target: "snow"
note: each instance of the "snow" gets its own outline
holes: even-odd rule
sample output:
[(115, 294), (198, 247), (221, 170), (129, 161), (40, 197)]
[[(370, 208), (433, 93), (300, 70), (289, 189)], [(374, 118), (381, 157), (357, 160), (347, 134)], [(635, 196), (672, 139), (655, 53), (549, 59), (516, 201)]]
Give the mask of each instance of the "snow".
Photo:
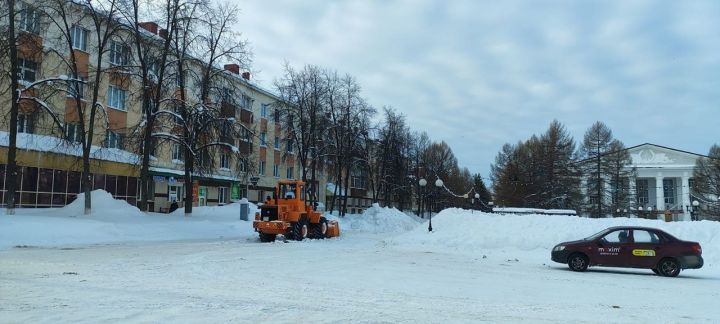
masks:
[[(82, 156), (82, 146), (78, 143), (71, 143), (59, 138), (52, 136), (33, 134), (17, 133), (17, 146), (19, 149), (43, 152), (48, 152), (61, 154), (80, 157)], [(140, 160), (140, 156), (124, 150), (113, 148), (105, 148), (92, 145), (90, 154), (91, 158), (101, 160), (131, 164), (135, 164)], [(0, 131), (0, 146), (9, 146), (9, 133), (5, 131)]]
[[(17, 216), (0, 216), (0, 249), (22, 246), (57, 247), (98, 244), (201, 239), (217, 239), (227, 237), (255, 237), (250, 221), (239, 221), (240, 206), (236, 203), (215, 207), (194, 207), (192, 216), (185, 218), (183, 207), (170, 214), (146, 213), (122, 200), (116, 200), (108, 193), (102, 190), (94, 190), (92, 194), (92, 211), (90, 215), (84, 215), (84, 194), (80, 194), (74, 202), (62, 208), (40, 209), (16, 209)], [(250, 219), (253, 219), (257, 206), (250, 204)]]
[[(82, 197), (68, 207), (53, 209), (18, 210), (15, 216), (0, 214), (0, 322), (277, 322), (362, 323), (512, 322), (553, 323), (573, 321), (588, 323), (720, 322), (720, 309), (716, 308), (720, 275), (720, 223), (707, 221), (667, 223), (655, 220), (621, 218), (589, 219), (574, 216), (491, 214), (449, 208), (432, 217), (433, 232), (427, 232), (427, 220), (389, 208), (373, 206), (360, 215), (334, 216), (341, 224), (342, 236), (334, 239), (260, 243), (249, 221), (239, 221), (239, 205), (194, 208), (192, 217), (185, 217), (181, 208), (170, 214), (144, 213), (102, 191), (94, 191), (92, 216), (82, 215)], [(558, 242), (582, 238), (616, 224), (658, 227), (682, 239), (701, 242), (706, 263), (702, 269), (683, 271), (678, 278), (661, 278), (644, 269), (591, 268), (582, 274), (569, 271), (567, 266), (549, 261), (550, 249)], [(257, 207), (251, 204), (251, 219)]]
[(364, 211), (362, 215), (350, 214), (340, 218), (328, 216), (339, 221), (341, 226), (341, 230), (346, 231), (353, 231), (379, 233), (391, 233), (409, 231), (418, 226), (422, 219), (414, 216), (410, 216), (394, 208), (381, 207), (376, 203)]

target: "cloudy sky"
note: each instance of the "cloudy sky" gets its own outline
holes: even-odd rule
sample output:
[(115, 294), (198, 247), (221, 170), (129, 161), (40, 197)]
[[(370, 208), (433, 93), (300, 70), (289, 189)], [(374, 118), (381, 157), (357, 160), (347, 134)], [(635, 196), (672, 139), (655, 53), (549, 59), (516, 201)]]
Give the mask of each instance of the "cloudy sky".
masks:
[(545, 131), (552, 119), (559, 119), (579, 143), (587, 127), (597, 120), (604, 121), (627, 147), (648, 142), (698, 153), (706, 154), (712, 144), (720, 140), (720, 1), (432, 1), (369, 1), (240, 0), (241, 13), (237, 27), (253, 45), (255, 80), (268, 89), (281, 74), (284, 60), (296, 67), (313, 64), (355, 76), (363, 88), (364, 95), (374, 107), (391, 106), (405, 115), (412, 129), (427, 132), (434, 141), (444, 140), (451, 146), (461, 165), (487, 176), (495, 156), (504, 143), (514, 143)]

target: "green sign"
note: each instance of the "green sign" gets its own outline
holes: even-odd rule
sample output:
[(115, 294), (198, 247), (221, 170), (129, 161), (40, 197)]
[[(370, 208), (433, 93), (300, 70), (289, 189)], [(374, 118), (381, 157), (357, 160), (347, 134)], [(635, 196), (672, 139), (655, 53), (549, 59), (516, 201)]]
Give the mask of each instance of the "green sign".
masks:
[(237, 182), (236, 182), (232, 184), (231, 191), (231, 200), (239, 200), (240, 198), (240, 184)]

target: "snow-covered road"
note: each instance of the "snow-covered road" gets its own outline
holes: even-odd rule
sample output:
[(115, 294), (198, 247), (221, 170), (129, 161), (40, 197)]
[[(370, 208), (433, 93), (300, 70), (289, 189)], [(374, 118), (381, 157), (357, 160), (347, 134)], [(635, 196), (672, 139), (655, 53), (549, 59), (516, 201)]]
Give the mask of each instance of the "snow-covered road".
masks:
[(471, 251), (446, 253), (392, 244), (391, 235), (357, 232), (333, 240), (262, 244), (255, 239), (192, 241), (87, 246), (74, 249), (46, 248), (19, 248), (0, 250), (0, 323), (115, 322), (227, 322), (250, 323), (281, 322), (303, 323), (496, 322), (575, 322), (600, 323), (719, 322), (720, 279), (717, 272), (704, 269), (683, 272), (679, 278), (657, 277), (647, 270), (592, 268), (586, 273), (571, 273), (564, 265), (551, 263), (546, 251), (493, 252)]

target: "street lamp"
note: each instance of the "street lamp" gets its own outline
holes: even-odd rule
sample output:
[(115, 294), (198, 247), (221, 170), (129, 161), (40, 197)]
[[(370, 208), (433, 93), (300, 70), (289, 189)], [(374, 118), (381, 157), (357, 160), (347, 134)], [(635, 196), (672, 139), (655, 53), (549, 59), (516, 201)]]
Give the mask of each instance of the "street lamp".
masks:
[[(443, 182), (442, 180), (438, 178), (435, 182), (435, 186), (438, 188), (444, 187), (443, 186)], [(429, 218), (429, 222), (428, 231), (431, 232), (432, 230), (432, 210), (431, 210)]]
[(690, 206), (686, 207), (690, 210), (691, 216), (691, 221), (693, 221), (697, 220), (697, 213), (699, 209), (699, 205), (700, 205), (699, 201), (695, 200), (693, 200), (691, 208)]
[(422, 177), (419, 181), (420, 191), (420, 209), (421, 213), (420, 217), (423, 218), (424, 218), (424, 194), (423, 194), (425, 186), (427, 185), (427, 180), (423, 178)]
[(471, 213), (475, 212), (474, 211), (474, 200), (479, 200), (480, 196), (479, 193), (475, 193), (474, 195), (474, 199), (472, 199), (472, 208)]

